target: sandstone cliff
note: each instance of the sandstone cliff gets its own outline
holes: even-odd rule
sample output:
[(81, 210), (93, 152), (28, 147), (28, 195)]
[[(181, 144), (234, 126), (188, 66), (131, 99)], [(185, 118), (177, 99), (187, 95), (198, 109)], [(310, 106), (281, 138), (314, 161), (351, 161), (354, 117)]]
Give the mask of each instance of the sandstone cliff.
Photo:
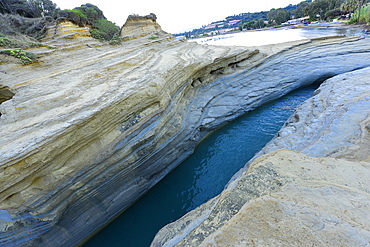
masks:
[(130, 15), (127, 19), (125, 24), (121, 30), (121, 31), (120, 35), (126, 40), (139, 38), (145, 36), (152, 35), (148, 38), (155, 39), (159, 37), (157, 36), (167, 36), (174, 39), (175, 38), (171, 35), (163, 31), (159, 24), (156, 21), (157, 18), (155, 14), (151, 13), (151, 14), (146, 16)]
[[(155, 23), (146, 36), (135, 34), (120, 46), (110, 46), (83, 35), (74, 35), (85, 31), (64, 22), (66, 28), (56, 27), (45, 47), (29, 49), (39, 56), (38, 62), (25, 66), (11, 62), (1, 64), (1, 75), (0, 88), (5, 88), (10, 95), (0, 106), (0, 245), (5, 246), (71, 246), (80, 243), (126, 208), (189, 155), (195, 146), (209, 131), (254, 108), (299, 87), (330, 76), (369, 66), (369, 41), (358, 38), (335, 37), (328, 39), (308, 40), (273, 46), (255, 48), (202, 46), (177, 40), (161, 32)], [(307, 59), (312, 63), (307, 66)]]

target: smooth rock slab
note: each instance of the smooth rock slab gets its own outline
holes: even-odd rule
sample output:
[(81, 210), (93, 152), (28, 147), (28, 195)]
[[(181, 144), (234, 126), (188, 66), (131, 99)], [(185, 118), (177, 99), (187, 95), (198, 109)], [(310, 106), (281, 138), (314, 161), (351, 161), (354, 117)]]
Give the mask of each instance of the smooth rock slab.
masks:
[(336, 76), (323, 83), (317, 91), (315, 96), (309, 99), (299, 106), (285, 124), (274, 139), (263, 148), (259, 155), (283, 148), (299, 151), (305, 154), (316, 157), (322, 157), (326, 156), (344, 158), (351, 160), (359, 160), (370, 161), (370, 133), (367, 127), (370, 122), (370, 67)]

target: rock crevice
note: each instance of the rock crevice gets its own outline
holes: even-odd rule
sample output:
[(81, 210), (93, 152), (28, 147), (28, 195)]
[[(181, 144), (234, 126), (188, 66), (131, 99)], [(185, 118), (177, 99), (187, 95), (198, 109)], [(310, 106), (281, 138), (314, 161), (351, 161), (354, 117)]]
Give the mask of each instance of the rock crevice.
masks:
[(366, 127), (369, 122), (369, 79), (370, 67), (336, 76), (324, 82), (316, 92), (314, 96), (299, 106), (274, 139), (243, 169), (236, 174), (221, 194), (177, 221), (163, 228), (157, 235), (151, 246), (198, 246), (283, 245), (354, 246), (364, 246), (370, 242), (370, 222), (367, 216), (370, 194), (368, 177), (370, 173), (369, 152), (368, 148), (369, 134)]

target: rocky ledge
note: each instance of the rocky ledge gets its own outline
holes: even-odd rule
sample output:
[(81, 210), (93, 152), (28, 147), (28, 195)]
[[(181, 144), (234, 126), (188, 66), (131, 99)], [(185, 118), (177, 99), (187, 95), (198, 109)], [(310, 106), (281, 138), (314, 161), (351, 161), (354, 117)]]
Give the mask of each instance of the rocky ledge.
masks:
[(301, 104), (274, 139), (256, 156), (254, 161), (239, 172), (220, 195), (173, 223), (162, 229), (151, 246), (305, 246), (368, 246), (370, 242), (370, 221), (368, 214), (370, 207), (370, 181), (369, 145), (370, 135), (369, 131), (370, 115), (370, 67), (336, 76), (323, 83), (312, 98)]
[(0, 246), (71, 246), (79, 244), (129, 206), (191, 153), (195, 146), (207, 133), (244, 113), (299, 87), (339, 74), (369, 66), (369, 41), (355, 37), (334, 37), (322, 39), (308, 40), (255, 48), (203, 46), (174, 39), (170, 35), (158, 31), (153, 18), (139, 19), (139, 23), (154, 24), (146, 36), (134, 34), (135, 39), (127, 38), (121, 46), (109, 46), (85, 35), (86, 30), (78, 29), (73, 36), (73, 24), (67, 23), (61, 28), (55, 27), (45, 46), (28, 50), (38, 55), (38, 62), (25, 66), (11, 62), (2, 62), (0, 87), (6, 94), (0, 108)]

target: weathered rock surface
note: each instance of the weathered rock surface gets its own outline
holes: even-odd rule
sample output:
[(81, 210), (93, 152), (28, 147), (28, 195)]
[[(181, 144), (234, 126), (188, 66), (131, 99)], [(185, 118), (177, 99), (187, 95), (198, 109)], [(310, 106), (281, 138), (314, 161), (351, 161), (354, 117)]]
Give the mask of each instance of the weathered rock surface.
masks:
[(91, 37), (90, 28), (88, 27), (80, 27), (70, 21), (62, 21), (64, 22), (60, 22), (53, 26), (49, 27), (44, 38), (43, 37), (43, 42), (51, 41), (55, 41), (55, 40), (64, 38), (65, 39), (74, 39), (78, 37)]
[(131, 15), (127, 18), (126, 22), (123, 27), (120, 35), (121, 37), (126, 39), (127, 40), (139, 38), (145, 36), (152, 35), (148, 38), (154, 39), (157, 39), (159, 35), (160, 36), (167, 36), (170, 38), (174, 39), (175, 37), (163, 31), (159, 24), (156, 21), (157, 18), (155, 14), (151, 14), (146, 16), (132, 15)]
[(261, 151), (261, 154), (284, 148), (295, 150), (314, 157), (323, 157), (327, 156), (357, 161), (370, 161), (370, 135), (369, 131), (370, 117), (370, 68), (366, 68), (337, 76), (328, 80), (316, 91), (316, 95), (297, 108), (294, 114), (289, 118), (284, 127), (279, 132), (275, 138)]
[[(370, 164), (366, 162), (353, 162), (332, 158), (313, 158), (294, 151), (286, 150), (280, 150), (268, 154), (257, 159), (251, 164), (247, 172), (231, 183), (222, 194), (206, 204), (186, 215), (177, 222), (172, 223), (161, 230), (152, 246), (186, 246), (368, 246), (370, 239), (370, 223), (368, 215), (370, 208), (370, 183), (368, 178), (370, 174)], [(160, 242), (159, 239), (167, 241)]]
[[(124, 42), (122, 46), (109, 46), (84, 35), (66, 35), (71, 29), (57, 29), (57, 40), (48, 41), (47, 46), (30, 50), (39, 55), (39, 62), (27, 66), (11, 63), (2, 63), (0, 84), (15, 94), (11, 99), (0, 104), (0, 136), (0, 246), (71, 246), (80, 243), (131, 204), (191, 153), (194, 147), (209, 131), (250, 110), (301, 86), (321, 78), (369, 66), (369, 42), (363, 39), (339, 37), (327, 39), (308, 40), (279, 45), (256, 48), (203, 46), (176, 40), (165, 35), (152, 38), (152, 34)], [(308, 67), (307, 60), (313, 61)]]
[[(368, 141), (370, 136), (367, 126), (370, 120), (370, 67), (336, 76), (324, 82), (311, 98), (298, 107), (296, 111), (277, 135), (256, 157), (268, 153), (256, 159), (252, 163), (237, 174), (221, 194), (177, 221), (162, 229), (152, 244), (154, 246), (296, 246), (368, 246), (370, 242), (370, 219), (368, 213), (370, 202), (370, 186), (369, 182), (370, 170)], [(283, 148), (288, 148), (297, 151), (291, 151)], [(317, 157), (313, 158), (301, 153)]]

